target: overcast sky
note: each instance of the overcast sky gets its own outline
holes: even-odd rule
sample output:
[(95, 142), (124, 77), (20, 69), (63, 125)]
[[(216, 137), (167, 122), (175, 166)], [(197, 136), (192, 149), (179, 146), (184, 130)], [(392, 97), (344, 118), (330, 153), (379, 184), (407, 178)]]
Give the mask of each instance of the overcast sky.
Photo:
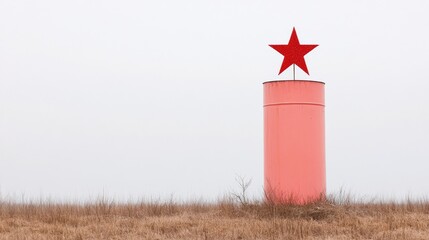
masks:
[(185, 0), (181, 1), (43, 0), (0, 0), (0, 194), (4, 197), (46, 198), (67, 200), (86, 199), (103, 194), (120, 199), (167, 197), (171, 195), (181, 199), (214, 199), (236, 188), (235, 177), (239, 175), (253, 180), (250, 191), (252, 195), (261, 196), (263, 184), (263, 134), (262, 81), (292, 78), (290, 69), (277, 76), (283, 57), (267, 44), (287, 44), (294, 25), (301, 44), (320, 44), (306, 58), (310, 77), (297, 68), (297, 79), (311, 79), (326, 82), (326, 154), (328, 192), (336, 192), (342, 187), (356, 195), (400, 198), (429, 196), (429, 75), (428, 70), (429, 44), (429, 2), (425, 0), (394, 1), (217, 1)]

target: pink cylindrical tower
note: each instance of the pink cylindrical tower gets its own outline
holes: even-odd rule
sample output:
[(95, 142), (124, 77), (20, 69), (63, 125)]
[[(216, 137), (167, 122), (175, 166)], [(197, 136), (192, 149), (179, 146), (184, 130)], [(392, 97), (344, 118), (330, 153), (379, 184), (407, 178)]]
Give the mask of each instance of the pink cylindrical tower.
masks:
[(325, 159), (324, 82), (299, 80), (282, 80), (264, 82), (264, 173), (265, 177), (264, 188), (267, 200), (274, 203), (290, 203), (301, 204), (311, 202), (325, 196), (326, 188)]

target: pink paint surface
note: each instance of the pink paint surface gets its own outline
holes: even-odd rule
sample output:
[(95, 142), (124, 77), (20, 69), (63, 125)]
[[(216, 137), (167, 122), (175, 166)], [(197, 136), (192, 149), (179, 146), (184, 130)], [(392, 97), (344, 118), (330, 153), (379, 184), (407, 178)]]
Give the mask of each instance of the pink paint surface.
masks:
[(264, 187), (268, 200), (276, 203), (291, 202), (300, 204), (313, 201), (325, 195), (326, 189), (325, 162), (324, 82), (293, 80), (264, 82), (264, 172), (265, 178)]

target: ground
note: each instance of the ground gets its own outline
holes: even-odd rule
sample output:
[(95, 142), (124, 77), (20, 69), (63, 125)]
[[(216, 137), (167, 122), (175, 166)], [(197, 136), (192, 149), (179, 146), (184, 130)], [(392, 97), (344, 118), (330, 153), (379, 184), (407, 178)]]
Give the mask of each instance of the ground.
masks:
[(0, 202), (0, 239), (160, 239), (181, 239), (185, 240), (200, 239), (342, 239), (425, 239), (429, 239), (429, 202), (388, 203), (384, 202), (359, 203), (327, 201), (321, 201), (303, 206), (285, 205), (277, 205), (260, 202), (247, 203), (228, 201), (220, 201), (216, 203), (177, 203), (170, 201), (166, 202), (116, 203), (104, 200), (91, 203), (26, 203)]

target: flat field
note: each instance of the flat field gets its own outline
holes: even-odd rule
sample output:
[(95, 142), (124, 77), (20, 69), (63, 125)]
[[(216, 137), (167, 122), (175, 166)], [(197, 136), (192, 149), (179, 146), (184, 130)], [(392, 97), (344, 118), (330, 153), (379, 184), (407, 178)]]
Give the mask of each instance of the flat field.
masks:
[(374, 239), (399, 239), (429, 239), (429, 202), (423, 201), (399, 203), (379, 202), (371, 202), (363, 203), (325, 200), (303, 206), (269, 204), (261, 202), (243, 203), (226, 200), (215, 203), (178, 203), (173, 201), (161, 202), (119, 203), (103, 200), (92, 203), (75, 204), (40, 202), (15, 203), (8, 201), (0, 201), (0, 239), (164, 239), (215, 239), (219, 240), (230, 239)]

